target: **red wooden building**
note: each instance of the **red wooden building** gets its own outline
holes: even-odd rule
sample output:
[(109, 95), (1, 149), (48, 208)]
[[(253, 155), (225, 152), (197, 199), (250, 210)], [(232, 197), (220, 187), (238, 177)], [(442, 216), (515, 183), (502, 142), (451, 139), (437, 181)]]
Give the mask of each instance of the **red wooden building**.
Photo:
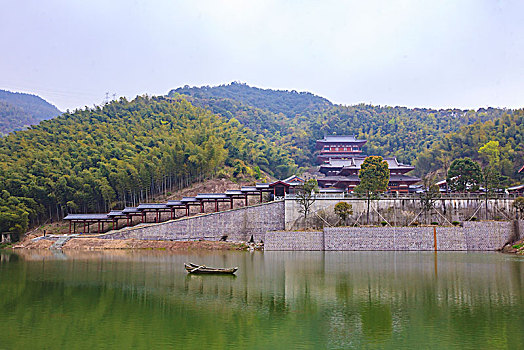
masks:
[[(317, 140), (317, 149), (321, 150), (317, 158), (321, 164), (318, 171), (325, 176), (316, 178), (320, 188), (336, 188), (351, 192), (360, 182), (358, 175), (362, 164), (367, 156), (362, 155), (360, 147), (366, 143), (366, 140), (358, 140), (353, 136), (327, 136), (322, 140)], [(383, 158), (388, 164), (390, 172), (390, 177), (388, 191), (390, 192), (409, 193), (409, 186), (419, 182), (420, 178), (405, 174), (414, 169), (414, 166), (399, 163), (396, 158)]]

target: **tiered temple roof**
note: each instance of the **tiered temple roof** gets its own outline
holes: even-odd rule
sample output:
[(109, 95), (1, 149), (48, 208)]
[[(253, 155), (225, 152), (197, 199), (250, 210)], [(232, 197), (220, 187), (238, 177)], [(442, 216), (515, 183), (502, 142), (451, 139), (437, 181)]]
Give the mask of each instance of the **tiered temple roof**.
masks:
[[(360, 147), (366, 143), (366, 140), (359, 140), (352, 136), (326, 136), (321, 140), (317, 140), (317, 149), (321, 149), (317, 159), (321, 164), (318, 171), (326, 176), (317, 178), (320, 187), (325, 188), (333, 188), (344, 189), (351, 192), (360, 182), (358, 175), (361, 167), (366, 157), (362, 155)], [(415, 168), (412, 166), (398, 162), (396, 158), (392, 157), (384, 158), (388, 165), (390, 172), (389, 187), (389, 191), (406, 192), (410, 191), (408, 186), (420, 181), (418, 177), (404, 175)]]
[(362, 150), (361, 148), (368, 140), (358, 140), (355, 136), (345, 135), (326, 135), (323, 140), (316, 140), (316, 148), (321, 151), (317, 157), (317, 162), (326, 162), (330, 159), (347, 159), (348, 157), (362, 155)]

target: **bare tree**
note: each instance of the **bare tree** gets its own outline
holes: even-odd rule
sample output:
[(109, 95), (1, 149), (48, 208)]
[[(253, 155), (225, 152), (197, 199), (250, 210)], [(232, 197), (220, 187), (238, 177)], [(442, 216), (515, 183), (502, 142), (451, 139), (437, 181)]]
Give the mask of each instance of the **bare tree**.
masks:
[(307, 218), (311, 207), (315, 201), (315, 193), (318, 192), (318, 184), (316, 179), (310, 179), (297, 188), (296, 199), (299, 205), (299, 213), (303, 214), (306, 227), (307, 229)]

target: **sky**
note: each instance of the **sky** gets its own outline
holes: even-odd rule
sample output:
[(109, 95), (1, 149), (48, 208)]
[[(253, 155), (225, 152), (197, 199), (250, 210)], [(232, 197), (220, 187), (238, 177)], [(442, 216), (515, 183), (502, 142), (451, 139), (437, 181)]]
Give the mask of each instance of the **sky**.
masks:
[(38, 94), (62, 110), (89, 107), (103, 103), (108, 91), (110, 96), (162, 95), (177, 87), (227, 84), (236, 81), (263, 88), (308, 91), (342, 104), (369, 103), (379, 105), (443, 108), (524, 107), (524, 1), (482, 0), (404, 0), (365, 1), (297, 0), (38, 0), (0, 0), (0, 89)]

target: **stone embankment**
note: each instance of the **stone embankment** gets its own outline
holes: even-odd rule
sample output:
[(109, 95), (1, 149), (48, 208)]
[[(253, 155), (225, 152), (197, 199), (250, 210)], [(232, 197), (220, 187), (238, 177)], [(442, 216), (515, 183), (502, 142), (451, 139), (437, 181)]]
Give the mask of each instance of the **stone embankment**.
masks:
[[(436, 233), (437, 250), (458, 251), (492, 251), (501, 249), (509, 242), (515, 240), (515, 225), (511, 222), (465, 222), (463, 227), (334, 227), (326, 228), (322, 231), (309, 232), (293, 231), (276, 231), (267, 233), (265, 239), (265, 250), (301, 250), (305, 251), (312, 250), (326, 251), (349, 250), (370, 250), (415, 251), (434, 250), (435, 238)], [(518, 221), (518, 227), (524, 230), (524, 221)]]

